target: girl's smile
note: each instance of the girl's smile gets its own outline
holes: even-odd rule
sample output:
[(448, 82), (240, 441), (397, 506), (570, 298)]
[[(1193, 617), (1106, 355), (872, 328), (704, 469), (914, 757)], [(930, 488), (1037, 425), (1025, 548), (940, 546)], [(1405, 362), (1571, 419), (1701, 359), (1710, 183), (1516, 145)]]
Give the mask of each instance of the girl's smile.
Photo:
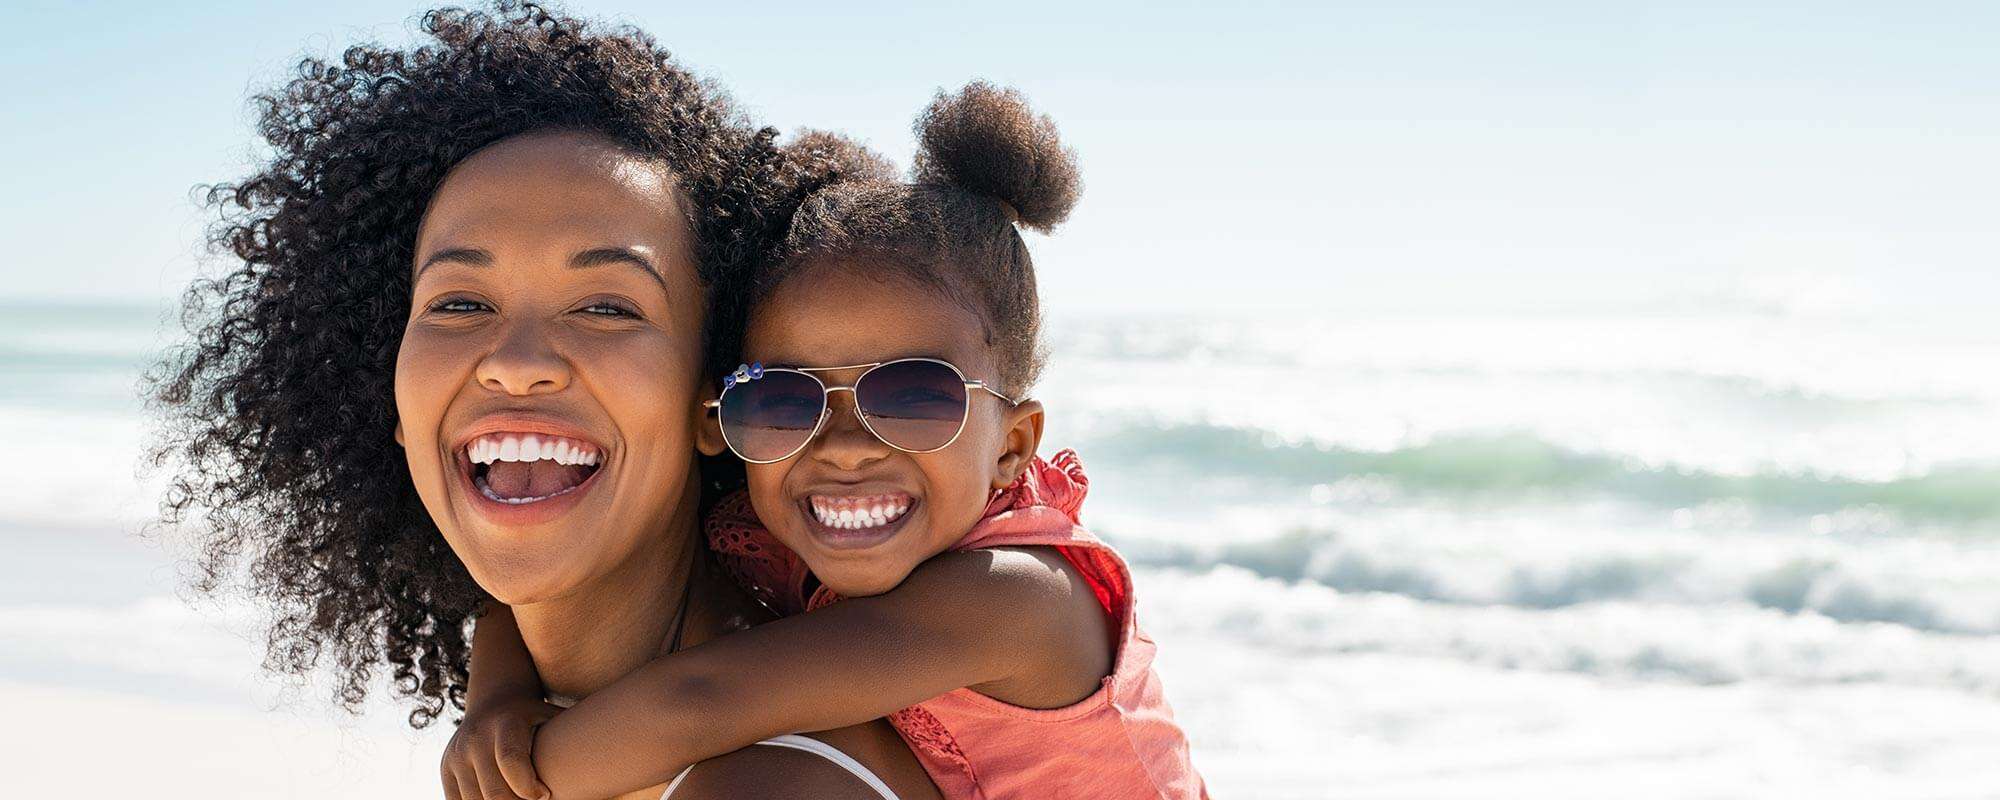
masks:
[(882, 492), (867, 486), (832, 487), (807, 494), (800, 502), (804, 511), (801, 515), (808, 533), (825, 548), (840, 550), (861, 550), (876, 546), (893, 538), (913, 519), (918, 501), (909, 493), (897, 491)]
[(882, 526), (902, 518), (914, 500), (905, 493), (869, 496), (833, 496), (813, 495), (808, 499), (816, 518), (825, 525), (846, 529), (864, 529)]

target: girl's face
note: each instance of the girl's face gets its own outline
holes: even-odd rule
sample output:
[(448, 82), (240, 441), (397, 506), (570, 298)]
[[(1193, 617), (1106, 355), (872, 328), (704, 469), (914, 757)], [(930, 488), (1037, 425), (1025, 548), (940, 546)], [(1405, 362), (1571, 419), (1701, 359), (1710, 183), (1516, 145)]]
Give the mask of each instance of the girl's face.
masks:
[(439, 528), (478, 583), (501, 601), (516, 605), (560, 597), (618, 569), (648, 547), (659, 547), (676, 513), (693, 517), (692, 471), (701, 352), (703, 297), (692, 258), (691, 237), (670, 171), (599, 137), (580, 133), (541, 133), (507, 139), (472, 155), (453, 169), (431, 200), (416, 241), (410, 314), (398, 357), (394, 391), (399, 415), (398, 431), (418, 493)]
[[(843, 596), (873, 596), (898, 585), (916, 565), (950, 547), (980, 519), (994, 489), (1008, 485), (1032, 458), (1041, 433), (1042, 411), (1036, 402), (1013, 406), (985, 392), (973, 391), (964, 432), (952, 444), (937, 452), (914, 454), (889, 447), (869, 432), (853, 411), (853, 392), (833, 392), (825, 425), (804, 450), (778, 463), (746, 465), (749, 495), (760, 520), (787, 546), (799, 554), (822, 582)], [(745, 340), (745, 358), (769, 366), (820, 367), (879, 362), (908, 357), (935, 357), (956, 365), (969, 379), (993, 381), (998, 373), (978, 315), (916, 283), (867, 277), (868, 265), (829, 264), (788, 281), (754, 309)], [(880, 509), (891, 518), (884, 524), (856, 529), (826, 525), (819, 514), (842, 509)], [(816, 373), (829, 386), (851, 386), (862, 369)], [(703, 429), (705, 451), (720, 452), (723, 446), (714, 424)]]

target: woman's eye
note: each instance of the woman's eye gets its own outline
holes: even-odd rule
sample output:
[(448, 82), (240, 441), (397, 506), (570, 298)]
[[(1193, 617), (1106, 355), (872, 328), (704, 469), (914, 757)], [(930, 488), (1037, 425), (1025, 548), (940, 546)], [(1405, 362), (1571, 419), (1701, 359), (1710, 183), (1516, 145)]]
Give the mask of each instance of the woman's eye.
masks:
[(473, 313), (490, 310), (490, 306), (480, 301), (460, 298), (451, 298), (434, 302), (429, 309), (434, 312), (449, 314), (456, 314)]
[(618, 304), (601, 302), (592, 304), (580, 309), (584, 313), (609, 317), (638, 317), (637, 312), (625, 306)]

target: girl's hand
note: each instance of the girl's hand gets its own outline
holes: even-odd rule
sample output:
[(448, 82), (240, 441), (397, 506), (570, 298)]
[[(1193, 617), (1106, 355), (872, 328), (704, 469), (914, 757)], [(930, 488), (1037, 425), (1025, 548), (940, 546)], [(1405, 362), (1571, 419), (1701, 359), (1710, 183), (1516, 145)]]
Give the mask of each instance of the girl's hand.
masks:
[(537, 777), (531, 757), (535, 728), (563, 710), (536, 697), (523, 696), (517, 699), (496, 700), (485, 707), (469, 711), (445, 749), (441, 765), (441, 777), (446, 800), (546, 800), (551, 794)]

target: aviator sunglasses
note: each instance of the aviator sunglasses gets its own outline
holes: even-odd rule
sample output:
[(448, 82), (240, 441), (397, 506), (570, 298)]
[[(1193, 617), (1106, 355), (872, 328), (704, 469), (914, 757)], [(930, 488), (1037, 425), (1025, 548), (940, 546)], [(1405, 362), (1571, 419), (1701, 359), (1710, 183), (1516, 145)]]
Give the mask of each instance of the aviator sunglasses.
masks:
[[(1014, 406), (1019, 403), (980, 381), (968, 379), (957, 367), (945, 361), (928, 358), (907, 358), (890, 361), (831, 367), (765, 367), (760, 364), (743, 365), (725, 379), (720, 398), (706, 402), (704, 407), (716, 409), (726, 445), (748, 463), (769, 464), (787, 459), (802, 451), (830, 418), (830, 396), (837, 391), (851, 392), (854, 412), (872, 436), (894, 449), (916, 454), (935, 452), (952, 444), (965, 428), (972, 391), (980, 389)], [(866, 369), (850, 386), (829, 386), (814, 373)]]

